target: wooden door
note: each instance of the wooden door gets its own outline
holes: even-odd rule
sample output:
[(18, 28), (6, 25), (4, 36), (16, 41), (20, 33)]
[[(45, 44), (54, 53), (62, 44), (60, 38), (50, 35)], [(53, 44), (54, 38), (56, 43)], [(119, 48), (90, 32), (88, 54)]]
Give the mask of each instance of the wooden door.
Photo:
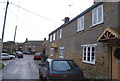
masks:
[(112, 47), (112, 79), (116, 79), (120, 81), (120, 60), (116, 59), (114, 56), (114, 52), (116, 48), (120, 48), (120, 46), (116, 46), (118, 47)]

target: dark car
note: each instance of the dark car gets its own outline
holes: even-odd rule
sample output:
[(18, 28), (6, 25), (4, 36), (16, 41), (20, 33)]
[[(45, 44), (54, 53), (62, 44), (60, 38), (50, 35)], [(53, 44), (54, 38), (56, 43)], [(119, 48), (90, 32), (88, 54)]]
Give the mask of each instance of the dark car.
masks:
[(47, 59), (44, 64), (40, 64), (39, 73), (39, 77), (45, 80), (50, 81), (54, 81), (52, 80), (57, 81), (64, 81), (62, 80), (67, 81), (74, 81), (83, 80), (84, 79), (84, 75), (82, 71), (73, 60), (63, 59)]
[(23, 54), (31, 54), (31, 52), (27, 51), (22, 51)]
[(16, 54), (18, 58), (23, 58), (23, 53), (20, 51), (16, 51)]
[(41, 60), (42, 58), (42, 53), (35, 53), (34, 56), (34, 60)]

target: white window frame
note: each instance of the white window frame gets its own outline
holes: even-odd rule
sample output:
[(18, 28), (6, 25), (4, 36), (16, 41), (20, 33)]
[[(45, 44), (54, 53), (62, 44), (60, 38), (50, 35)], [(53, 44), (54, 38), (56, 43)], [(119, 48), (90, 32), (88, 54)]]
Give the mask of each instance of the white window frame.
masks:
[(54, 33), (53, 36), (53, 40), (55, 40), (56, 33)]
[[(95, 53), (95, 47), (97, 44), (86, 44), (86, 45), (82, 45), (82, 48), (83, 48), (83, 56), (82, 56), (82, 62), (85, 62), (85, 63), (95, 64), (95, 60), (96, 59), (95, 56), (96, 56), (96, 53)], [(90, 48), (90, 50), (88, 51), (88, 48)], [(93, 55), (94, 55), (94, 56), (92, 56), (92, 53), (94, 53)], [(90, 54), (88, 58), (88, 54)], [(93, 48), (94, 48), (94, 51), (93, 51)], [(87, 49), (85, 50), (85, 49)], [(86, 55), (86, 56), (85, 55)], [(89, 58), (89, 59), (88, 59)]]
[(59, 29), (57, 32), (57, 37), (59, 40), (62, 36), (62, 29)]
[(80, 17), (77, 21), (77, 32), (80, 31), (84, 30), (84, 16)]
[[(103, 15), (103, 5), (101, 5), (92, 10), (92, 26), (94, 26), (100, 24), (104, 22)], [(101, 17), (97, 14), (99, 14), (99, 10), (97, 9), (101, 8), (102, 9), (101, 12)], [(99, 21), (99, 16), (101, 19), (101, 21)], [(95, 12), (96, 10), (96, 14)], [(95, 18), (95, 16), (96, 16), (96, 17)], [(96, 19), (96, 20), (95, 21), (95, 19)], [(95, 23), (94, 24), (94, 22), (95, 22)]]
[(62, 36), (62, 29), (60, 29), (60, 39)]
[(53, 39), (53, 35), (50, 35), (50, 43)]
[(54, 48), (50, 48), (50, 56), (53, 56), (54, 54)]
[(64, 47), (59, 47), (59, 58), (64, 58)]

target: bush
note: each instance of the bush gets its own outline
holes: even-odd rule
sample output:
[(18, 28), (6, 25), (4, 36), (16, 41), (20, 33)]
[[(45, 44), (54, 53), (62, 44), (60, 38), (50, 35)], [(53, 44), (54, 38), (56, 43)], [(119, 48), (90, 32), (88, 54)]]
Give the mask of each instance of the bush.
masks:
[(4, 68), (4, 64), (2, 63), (0, 63), (0, 70)]

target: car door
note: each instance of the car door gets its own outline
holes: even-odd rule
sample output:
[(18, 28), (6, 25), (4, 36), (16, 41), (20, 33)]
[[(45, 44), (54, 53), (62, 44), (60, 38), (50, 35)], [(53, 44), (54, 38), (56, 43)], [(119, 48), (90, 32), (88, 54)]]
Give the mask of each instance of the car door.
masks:
[(49, 63), (46, 61), (42, 67), (41, 65), (41, 72), (44, 78), (47, 76), (48, 71), (48, 67)]

